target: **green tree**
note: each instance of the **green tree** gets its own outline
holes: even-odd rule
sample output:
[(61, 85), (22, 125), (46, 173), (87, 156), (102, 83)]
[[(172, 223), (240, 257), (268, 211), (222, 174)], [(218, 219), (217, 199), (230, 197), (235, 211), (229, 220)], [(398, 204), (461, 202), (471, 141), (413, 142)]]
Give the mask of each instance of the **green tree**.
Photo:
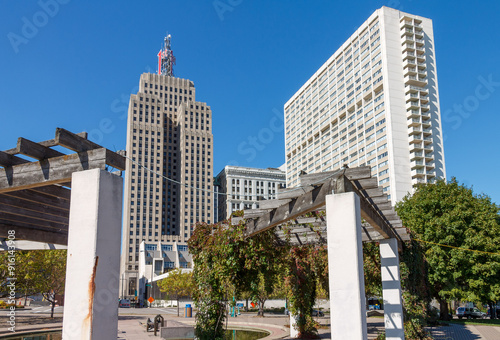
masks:
[(57, 295), (64, 295), (66, 272), (66, 268), (67, 250), (37, 250), (32, 252), (32, 266), (29, 271), (34, 279), (35, 285), (35, 290), (42, 294), (46, 300), (51, 303), (51, 318), (53, 318), (54, 309), (57, 302)]
[(165, 292), (168, 296), (173, 298), (177, 300), (178, 317), (180, 315), (179, 306), (179, 300), (182, 298), (191, 297), (193, 293), (194, 287), (194, 283), (193, 276), (192, 272), (184, 272), (180, 269), (176, 269), (169, 272), (169, 276), (163, 279), (158, 282), (158, 286), (161, 292)]
[(396, 205), (396, 209), (405, 226), (415, 233), (416, 238), (420, 241), (428, 267), (428, 277), (432, 296), (440, 302), (440, 316), (444, 319), (448, 318), (448, 301), (455, 299), (479, 302), (493, 301), (500, 298), (500, 289), (498, 279), (500, 268), (499, 255), (487, 254), (483, 252), (498, 253), (500, 249), (499, 209), (486, 195), (475, 195), (471, 189), (459, 184), (454, 177), (450, 182), (438, 181), (434, 184), (423, 184), (416, 186), (414, 195), (408, 195)]

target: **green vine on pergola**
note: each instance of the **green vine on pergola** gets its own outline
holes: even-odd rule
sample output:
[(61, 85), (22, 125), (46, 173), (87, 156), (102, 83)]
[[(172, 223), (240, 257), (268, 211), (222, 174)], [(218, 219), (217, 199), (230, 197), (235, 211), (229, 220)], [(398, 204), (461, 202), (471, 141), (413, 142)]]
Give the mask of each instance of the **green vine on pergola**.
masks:
[[(248, 291), (255, 295), (263, 277), (267, 289), (272, 290), (275, 283), (283, 279), (290, 303), (288, 308), (293, 315), (297, 315), (296, 324), (301, 338), (317, 338), (317, 323), (312, 319), (311, 312), (316, 300), (316, 287), (318, 283), (323, 286), (324, 291), (328, 292), (327, 252), (324, 245), (293, 247), (287, 242), (278, 244), (273, 230), (266, 231), (245, 239), (245, 225), (243, 220), (235, 226), (228, 221), (216, 224), (197, 223), (188, 245), (194, 261), (194, 279), (198, 288), (193, 296), (197, 309), (195, 335), (202, 340), (224, 339), (224, 324), (227, 317), (227, 308), (232, 302), (232, 297)], [(308, 217), (323, 218), (324, 212), (310, 213)], [(283, 229), (288, 230), (289, 226), (283, 225)]]

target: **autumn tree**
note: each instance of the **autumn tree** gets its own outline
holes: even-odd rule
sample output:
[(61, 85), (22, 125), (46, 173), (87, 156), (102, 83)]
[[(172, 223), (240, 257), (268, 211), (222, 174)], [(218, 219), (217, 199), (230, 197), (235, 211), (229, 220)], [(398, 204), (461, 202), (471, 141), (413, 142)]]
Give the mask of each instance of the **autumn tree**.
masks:
[[(51, 303), (51, 317), (53, 319), (54, 309), (57, 302), (56, 295), (64, 295), (66, 267), (66, 258), (67, 254), (66, 250), (44, 250), (20, 251), (16, 251), (16, 284), (17, 290), (20, 294), (31, 295), (41, 293), (45, 299)], [(3, 261), (0, 265), (0, 271), (2, 271), (1, 266), (7, 262)], [(1, 256), (5, 256), (6, 252), (2, 252)]]
[(481, 302), (488, 302), (500, 299), (500, 283), (497, 276), (500, 271), (499, 255), (493, 255), (500, 252), (499, 208), (486, 195), (475, 195), (472, 189), (459, 184), (454, 177), (450, 182), (438, 181), (434, 184), (419, 184), (413, 195), (408, 195), (396, 205), (396, 209), (405, 226), (415, 233), (416, 238), (420, 241), (428, 267), (428, 279), (430, 284), (432, 297), (436, 298), (440, 304), (440, 318), (447, 318), (449, 314), (447, 302), (453, 299)]
[(168, 296), (177, 300), (177, 304), (178, 316), (180, 315), (179, 304), (179, 300), (182, 298), (192, 297), (194, 286), (193, 276), (192, 272), (184, 272), (180, 269), (176, 269), (171, 271), (170, 270), (168, 277), (164, 278), (158, 282), (158, 286), (161, 292), (165, 292)]

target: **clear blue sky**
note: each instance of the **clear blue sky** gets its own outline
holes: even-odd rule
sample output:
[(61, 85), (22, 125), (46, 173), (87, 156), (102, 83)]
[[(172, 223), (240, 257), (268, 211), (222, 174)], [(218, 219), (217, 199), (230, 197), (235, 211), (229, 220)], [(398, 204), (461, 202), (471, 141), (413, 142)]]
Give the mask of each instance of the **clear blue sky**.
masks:
[[(39, 141), (53, 138), (56, 126), (76, 132), (89, 131), (91, 139), (111, 149), (124, 149), (126, 136), (126, 111), (130, 93), (135, 92), (141, 72), (156, 70), (156, 56), (166, 31), (172, 34), (172, 45), (177, 61), (175, 75), (195, 81), (197, 100), (207, 102), (213, 110), (213, 131), (215, 143), (214, 169), (217, 174), (228, 163), (256, 167), (276, 167), (284, 163), (284, 133), (273, 118), (282, 112), (284, 104), (373, 11), (384, 5), (433, 19), (442, 116), (445, 136), (445, 156), (448, 178), (454, 176), (478, 192), (487, 194), (500, 204), (498, 133), (500, 122), (500, 45), (498, 41), (500, 5), (499, 1), (434, 1), (418, 0), (313, 1), (228, 0), (190, 1), (77, 1), (73, 0), (0, 1), (0, 150), (12, 148), (20, 136)], [(250, 153), (248, 141), (260, 135), (265, 140), (260, 149)], [(482, 82), (490, 82), (489, 90), (476, 91)]]

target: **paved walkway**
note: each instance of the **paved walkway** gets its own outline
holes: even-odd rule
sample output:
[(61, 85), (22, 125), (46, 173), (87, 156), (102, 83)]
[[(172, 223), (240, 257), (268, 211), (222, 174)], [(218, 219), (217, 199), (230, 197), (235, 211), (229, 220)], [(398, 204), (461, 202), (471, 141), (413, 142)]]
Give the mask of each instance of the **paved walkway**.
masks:
[[(243, 314), (235, 318), (229, 318), (227, 325), (239, 328), (254, 329), (262, 329), (267, 331), (271, 334), (262, 340), (281, 339), (289, 339), (289, 317), (281, 315), (268, 315), (264, 317), (257, 317), (253, 314)], [(500, 327), (476, 325), (469, 325), (452, 324), (448, 326), (429, 328), (436, 340), (500, 340)], [(149, 317), (153, 319), (154, 315), (119, 315), (117, 340), (160, 339), (151, 332), (146, 332), (144, 325)], [(16, 317), (16, 333), (20, 332), (58, 329), (62, 329), (62, 316), (55, 319), (49, 319), (48, 315), (32, 314)], [(383, 331), (384, 324), (383, 319), (370, 317), (368, 321), (368, 339), (375, 339), (378, 333)], [(166, 321), (167, 325), (175, 325), (180, 323), (194, 326), (194, 318), (185, 318), (170, 314), (162, 314)], [(329, 324), (329, 317), (316, 318), (323, 327), (319, 329), (320, 339), (331, 339)], [(1, 324), (0, 329), (0, 338), (4, 335), (14, 335)]]
[(449, 326), (437, 327), (429, 328), (435, 340), (500, 340), (500, 327), (489, 326), (479, 325), (469, 325), (453, 324), (449, 324)]

